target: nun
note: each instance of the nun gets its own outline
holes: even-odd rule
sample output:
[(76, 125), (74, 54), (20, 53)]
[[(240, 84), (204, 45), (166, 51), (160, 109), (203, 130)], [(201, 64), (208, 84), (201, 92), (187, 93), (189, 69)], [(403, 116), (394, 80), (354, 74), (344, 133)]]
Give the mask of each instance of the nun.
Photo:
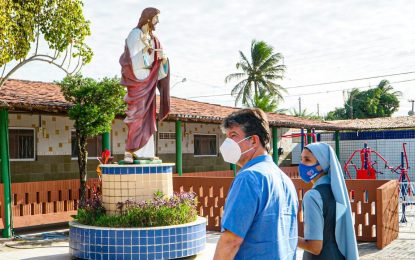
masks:
[(299, 237), (298, 246), (304, 250), (303, 259), (314, 259), (336, 260), (341, 259), (354, 260), (359, 258), (356, 239), (352, 217), (350, 203), (342, 169), (334, 151), (330, 145), (321, 142), (307, 145), (303, 150), (299, 167), (299, 173), (302, 180), (307, 183), (311, 182), (314, 186), (304, 195), (303, 202), (304, 237)]

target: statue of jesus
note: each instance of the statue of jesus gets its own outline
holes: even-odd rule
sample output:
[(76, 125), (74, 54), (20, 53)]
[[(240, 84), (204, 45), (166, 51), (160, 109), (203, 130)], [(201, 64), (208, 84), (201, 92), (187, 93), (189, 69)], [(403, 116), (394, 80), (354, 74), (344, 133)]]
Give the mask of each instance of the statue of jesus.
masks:
[(125, 49), (124, 53), (120, 56), (121, 72), (121, 84), (127, 87), (127, 93), (124, 99), (127, 104), (126, 118), (124, 120), (128, 127), (128, 136), (126, 141), (126, 145), (124, 159), (124, 163), (133, 163), (134, 159), (155, 159), (154, 134), (156, 130), (156, 88), (158, 88), (160, 93), (160, 99), (159, 120), (166, 118), (170, 110), (170, 95), (169, 91), (170, 71), (168, 60), (158, 40), (153, 33), (158, 22), (160, 12), (158, 9), (150, 7), (143, 10), (137, 26), (131, 30), (126, 40)]

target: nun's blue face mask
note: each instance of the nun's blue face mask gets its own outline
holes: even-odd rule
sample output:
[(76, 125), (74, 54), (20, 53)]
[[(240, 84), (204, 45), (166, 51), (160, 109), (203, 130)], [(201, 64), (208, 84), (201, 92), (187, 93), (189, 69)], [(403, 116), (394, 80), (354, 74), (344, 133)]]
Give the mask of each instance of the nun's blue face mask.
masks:
[(321, 165), (317, 162), (316, 164), (312, 165), (305, 165), (301, 163), (298, 165), (300, 177), (305, 183), (308, 183), (313, 179), (319, 175), (321, 173), (325, 171), (321, 170), (318, 170), (317, 167)]

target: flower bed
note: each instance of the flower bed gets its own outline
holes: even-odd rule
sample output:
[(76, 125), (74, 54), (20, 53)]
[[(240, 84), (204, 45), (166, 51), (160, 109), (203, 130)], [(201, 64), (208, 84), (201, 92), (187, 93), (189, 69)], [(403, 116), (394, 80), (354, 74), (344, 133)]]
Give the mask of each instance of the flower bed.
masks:
[(197, 216), (196, 205), (197, 207), (197, 199), (194, 193), (180, 192), (182, 193), (175, 193), (172, 197), (168, 197), (159, 192), (154, 195), (153, 200), (138, 202), (132, 199), (124, 202), (118, 202), (117, 207), (120, 214), (112, 215), (106, 215), (99, 195), (94, 195), (91, 199), (80, 205), (76, 219), (80, 224), (103, 227), (153, 227), (160, 226), (177, 225), (191, 222), (196, 220)]

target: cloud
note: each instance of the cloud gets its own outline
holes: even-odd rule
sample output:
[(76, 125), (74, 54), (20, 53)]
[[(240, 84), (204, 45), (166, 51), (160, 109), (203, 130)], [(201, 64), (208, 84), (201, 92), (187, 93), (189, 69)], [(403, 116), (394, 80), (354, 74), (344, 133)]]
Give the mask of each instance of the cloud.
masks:
[[(415, 47), (415, 21), (412, 13), (415, 8), (415, 2), (409, 0), (329, 1), (323, 0), (309, 1), (305, 0), (279, 1), (252, 0), (248, 1), (229, 0), (195, 1), (186, 0), (176, 1), (134, 1), (130, 0), (110, 1), (99, 1), (87, 0), (84, 4), (85, 15), (91, 22), (92, 35), (88, 40), (95, 54), (92, 62), (82, 72), (88, 76), (99, 78), (121, 74), (118, 59), (123, 50), (125, 38), (130, 30), (136, 25), (142, 9), (148, 6), (154, 6), (161, 10), (160, 23), (156, 31), (171, 61), (173, 74), (188, 78), (188, 82), (178, 85), (173, 92), (179, 96), (184, 97), (223, 93), (229, 93), (234, 83), (225, 85), (223, 81), (226, 75), (236, 71), (235, 65), (239, 58), (239, 49), (248, 55), (252, 39), (263, 40), (272, 45), (276, 51), (284, 55), (287, 68), (286, 80), (278, 83), (287, 87), (306, 84), (339, 80), (408, 71), (414, 69)], [(320, 111), (327, 112), (342, 104), (341, 92), (304, 96), (303, 103), (311, 113), (316, 111), (316, 103), (320, 103)], [(20, 78), (51, 81), (61, 79), (64, 75), (49, 66), (39, 65), (31, 65), (15, 74)], [(289, 95), (356, 86), (375, 85), (380, 79), (365, 81), (295, 90), (290, 90)], [(395, 88), (404, 91), (404, 100), (414, 97), (415, 91), (407, 87), (409, 83), (396, 83)], [(197, 100), (233, 105), (231, 96), (210, 98), (202, 98)], [(287, 97), (283, 107), (297, 107), (298, 98)], [(401, 114), (406, 114), (409, 104), (403, 101)], [(390, 81), (398, 81), (400, 77), (392, 77)], [(176, 76), (177, 82), (182, 78)]]

